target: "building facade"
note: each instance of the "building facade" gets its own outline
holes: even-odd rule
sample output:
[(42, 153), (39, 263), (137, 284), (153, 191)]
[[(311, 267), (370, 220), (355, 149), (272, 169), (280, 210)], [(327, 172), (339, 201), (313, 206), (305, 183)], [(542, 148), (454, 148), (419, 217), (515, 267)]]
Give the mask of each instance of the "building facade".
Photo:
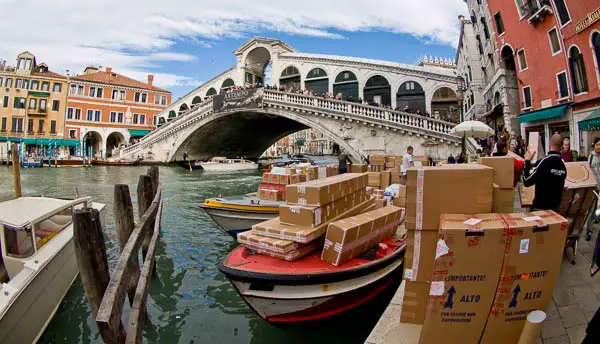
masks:
[(153, 85), (154, 76), (149, 74), (146, 82), (141, 82), (116, 73), (110, 67), (104, 70), (94, 67), (87, 67), (82, 74), (69, 78), (68, 103), (65, 114), (66, 122), (65, 132), (69, 139), (77, 140), (81, 143), (82, 151), (71, 150), (71, 154), (91, 156), (97, 158), (109, 158), (113, 156), (118, 156), (119, 149), (134, 142), (148, 133), (154, 128), (155, 115), (171, 104), (171, 93)]
[(467, 19), (463, 16), (459, 16), (460, 30), (459, 42), (455, 62), (457, 70), (457, 74), (464, 80), (463, 103), (463, 108), (464, 120), (475, 120), (487, 112), (485, 104), (485, 100), (483, 91), (486, 85), (486, 81), (484, 78), (484, 71), (482, 67), (482, 59), (478, 50), (478, 45), (474, 28), (474, 23), (469, 19)]
[[(24, 153), (36, 158), (64, 155), (68, 148), (76, 145), (77, 141), (65, 139), (65, 124), (64, 117), (67, 101), (67, 78), (51, 71), (45, 63), (38, 64), (34, 55), (28, 52), (24, 52), (18, 55), (15, 66), (9, 65), (4, 61), (0, 61), (0, 142), (15, 142), (24, 143)], [(0, 157), (7, 158), (7, 145), (0, 145)]]

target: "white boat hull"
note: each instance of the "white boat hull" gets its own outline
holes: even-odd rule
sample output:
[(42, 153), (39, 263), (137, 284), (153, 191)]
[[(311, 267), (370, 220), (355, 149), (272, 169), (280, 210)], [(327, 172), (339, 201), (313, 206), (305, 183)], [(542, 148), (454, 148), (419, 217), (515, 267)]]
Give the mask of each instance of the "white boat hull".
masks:
[(254, 163), (233, 163), (229, 164), (217, 163), (201, 163), (200, 166), (206, 171), (241, 171), (258, 170), (258, 164)]
[(278, 216), (278, 213), (265, 213), (253, 212), (235, 211), (224, 209), (204, 208), (208, 215), (221, 227), (229, 234), (235, 234), (242, 231), (249, 230), (254, 225), (260, 223)]

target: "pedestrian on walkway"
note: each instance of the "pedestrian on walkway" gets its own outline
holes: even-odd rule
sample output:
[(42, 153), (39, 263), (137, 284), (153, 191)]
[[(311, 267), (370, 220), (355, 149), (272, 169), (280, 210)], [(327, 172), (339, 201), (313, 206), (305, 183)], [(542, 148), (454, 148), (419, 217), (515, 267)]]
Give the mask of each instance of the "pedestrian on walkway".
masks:
[(403, 185), (407, 185), (407, 169), (414, 166), (413, 155), (413, 148), (414, 147), (410, 146), (407, 148), (407, 152), (408, 153), (403, 156), (403, 161), (401, 167), (401, 171), (403, 175)]
[(350, 164), (352, 164), (352, 162), (349, 158), (347, 154), (342, 150), (339, 155), (338, 158), (338, 170), (339, 174), (342, 174), (347, 173), (347, 162)]
[[(589, 157), (588, 162), (596, 180), (600, 184), (600, 138), (595, 138), (593, 141), (593, 149)], [(590, 240), (592, 236), (593, 228), (594, 223), (598, 223), (598, 217), (595, 212), (598, 204), (598, 200), (596, 199), (592, 209), (593, 212), (588, 220), (586, 234), (586, 240)], [(600, 185), (597, 185), (597, 190), (600, 190)]]
[(557, 211), (561, 202), (566, 176), (566, 168), (560, 154), (563, 141), (560, 134), (554, 134), (551, 138), (551, 148), (547, 156), (537, 163), (536, 166), (532, 166), (531, 160), (535, 152), (527, 150), (525, 156), (524, 179), (524, 186), (529, 187), (535, 185), (535, 194), (532, 206), (531, 211), (540, 210), (552, 210)]
[(491, 156), (496, 157), (502, 157), (509, 156), (513, 158), (514, 164), (514, 186), (516, 186), (522, 175), (525, 163), (522, 159), (512, 152), (511, 151), (509, 155), (509, 152), (507, 148), (507, 143), (503, 137), (499, 137), (497, 144), (498, 151)]
[(577, 161), (577, 152), (570, 149), (570, 139), (567, 137), (563, 139), (563, 144), (561, 152), (561, 156), (564, 162), (570, 162)]

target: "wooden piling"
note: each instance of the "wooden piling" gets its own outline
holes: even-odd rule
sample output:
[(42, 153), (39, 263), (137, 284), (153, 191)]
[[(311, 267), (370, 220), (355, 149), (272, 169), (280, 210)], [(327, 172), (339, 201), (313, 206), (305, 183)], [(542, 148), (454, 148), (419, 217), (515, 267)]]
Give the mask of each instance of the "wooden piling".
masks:
[[(150, 206), (154, 198), (152, 181), (151, 177), (147, 175), (141, 175), (138, 183), (137, 190), (138, 210), (140, 219)], [(147, 255), (148, 249), (150, 243), (151, 237), (151, 233), (145, 233), (144, 239), (142, 245), (142, 255), (145, 263)], [(156, 267), (154, 266), (152, 270), (152, 275), (155, 276), (156, 274)], [(152, 228), (154, 227), (152, 222)]]
[(152, 195), (154, 196), (156, 193), (158, 187), (159, 181), (159, 170), (157, 166), (153, 166), (148, 169), (147, 174), (151, 178), (153, 189)]
[[(19, 155), (16, 143), (13, 143), (11, 148), (12, 152), (13, 179), (14, 185), (15, 197), (18, 198), (22, 196), (20, 169)], [(8, 165), (8, 160), (7, 163)]]
[[(115, 220), (121, 250), (122, 252), (134, 228), (134, 213), (128, 185), (124, 184), (117, 184), (114, 188), (114, 202)], [(136, 290), (139, 277), (139, 261), (137, 255), (132, 258), (129, 268), (131, 272), (129, 286), (127, 290), (130, 305), (133, 305)]]

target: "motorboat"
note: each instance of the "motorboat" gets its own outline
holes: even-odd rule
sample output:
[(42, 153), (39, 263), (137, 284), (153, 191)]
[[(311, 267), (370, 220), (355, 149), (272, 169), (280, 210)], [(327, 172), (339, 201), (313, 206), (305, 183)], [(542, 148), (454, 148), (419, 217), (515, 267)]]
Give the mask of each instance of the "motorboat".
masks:
[(272, 201), (260, 200), (254, 192), (246, 195), (206, 199), (203, 204), (200, 204), (200, 208), (204, 210), (226, 233), (235, 237), (238, 233), (249, 230), (253, 225), (273, 218), (279, 215), (279, 205), (285, 203), (280, 201)]
[(87, 206), (103, 211), (105, 205), (92, 202), (90, 197), (71, 200), (41, 197), (22, 197), (0, 203), (0, 231), (2, 260), (9, 279), (0, 284), (0, 343), (36, 343), (52, 318), (79, 271), (74, 249), (72, 216), (73, 210)]
[(230, 159), (223, 157), (215, 157), (206, 162), (200, 163), (200, 166), (206, 171), (234, 171), (257, 170), (258, 168), (258, 164), (254, 162), (243, 159)]
[(183, 160), (175, 162), (178, 165), (188, 170), (191, 170), (202, 169), (201, 162), (202, 164), (202, 161), (196, 160)]
[(84, 166), (85, 162), (83, 158), (71, 156), (67, 158), (51, 159), (46, 159), (45, 158), (44, 163), (49, 166), (58, 166), (63, 167), (67, 166), (72, 167), (77, 167)]
[(123, 160), (119, 159), (113, 160), (103, 160), (97, 159), (99, 160), (92, 160), (92, 165), (114, 166), (134, 166), (138, 165), (139, 161), (140, 160)]
[(21, 163), (23, 167), (34, 168), (40, 168), (44, 166), (43, 160), (39, 159), (29, 158), (25, 159)]
[(265, 255), (257, 254), (243, 246), (237, 247), (224, 258), (219, 266), (219, 270), (224, 273), (247, 304), (262, 318), (273, 323), (292, 323), (324, 319), (344, 312), (359, 306), (378, 296), (389, 288), (399, 285), (401, 280), (405, 241), (399, 237), (393, 236), (355, 258), (337, 267), (330, 264), (321, 259), (321, 249), (298, 260), (290, 262)]

